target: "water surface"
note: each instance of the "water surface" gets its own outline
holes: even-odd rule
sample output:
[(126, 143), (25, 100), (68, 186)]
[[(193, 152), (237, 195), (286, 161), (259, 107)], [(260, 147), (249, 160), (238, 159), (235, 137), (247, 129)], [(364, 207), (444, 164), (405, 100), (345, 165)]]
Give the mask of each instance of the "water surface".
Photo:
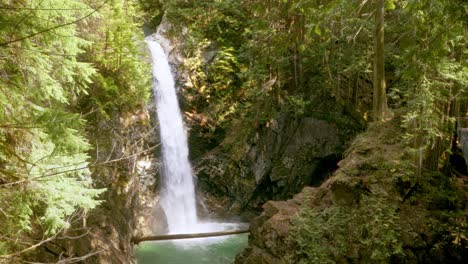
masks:
[(137, 263), (140, 264), (226, 264), (233, 263), (236, 255), (242, 251), (247, 246), (248, 238), (248, 234), (233, 235), (227, 236), (222, 238), (186, 239), (170, 241), (156, 241), (144, 242), (139, 245), (136, 250)]

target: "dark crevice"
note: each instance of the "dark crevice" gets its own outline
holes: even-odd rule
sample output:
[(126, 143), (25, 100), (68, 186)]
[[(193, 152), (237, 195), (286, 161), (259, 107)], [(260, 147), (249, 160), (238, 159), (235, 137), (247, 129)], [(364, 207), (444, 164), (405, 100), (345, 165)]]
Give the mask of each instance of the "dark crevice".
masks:
[[(337, 164), (341, 159), (341, 155), (334, 154), (318, 159), (317, 160), (317, 165), (308, 178), (310, 180), (305, 182), (298, 180), (295, 184), (297, 185), (294, 192), (285, 192), (285, 190), (275, 182), (271, 181), (270, 177), (264, 177), (261, 183), (259, 183), (248, 202), (243, 209), (246, 210), (261, 210), (261, 206), (268, 200), (283, 200), (288, 199), (301, 190), (304, 186), (319, 186), (327, 179), (332, 176), (334, 172), (339, 168)], [(258, 208), (254, 206), (258, 204)]]
[(455, 134), (452, 141), (451, 154), (449, 158), (449, 168), (448, 172), (450, 173), (451, 172), (457, 175), (457, 176), (468, 175), (468, 170), (464, 155), (460, 145), (458, 136), (459, 135)]
[(341, 160), (341, 156), (339, 155), (333, 154), (320, 159), (319, 158), (318, 164), (315, 170), (313, 170), (308, 185), (313, 186), (319, 186), (328, 178), (338, 169), (338, 167), (337, 163)]

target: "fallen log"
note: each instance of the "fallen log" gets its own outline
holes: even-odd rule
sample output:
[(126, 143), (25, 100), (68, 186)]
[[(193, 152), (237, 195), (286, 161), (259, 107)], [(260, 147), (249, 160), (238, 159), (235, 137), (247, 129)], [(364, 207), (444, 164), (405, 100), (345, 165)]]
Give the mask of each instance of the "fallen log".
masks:
[(133, 237), (131, 241), (135, 244), (139, 244), (140, 242), (149, 241), (158, 241), (165, 240), (184, 239), (197, 238), (210, 237), (221, 236), (232, 235), (237, 234), (248, 233), (250, 232), (249, 227), (245, 229), (231, 230), (215, 232), (206, 233), (202, 233), (180, 234), (172, 234), (160, 235), (141, 237)]

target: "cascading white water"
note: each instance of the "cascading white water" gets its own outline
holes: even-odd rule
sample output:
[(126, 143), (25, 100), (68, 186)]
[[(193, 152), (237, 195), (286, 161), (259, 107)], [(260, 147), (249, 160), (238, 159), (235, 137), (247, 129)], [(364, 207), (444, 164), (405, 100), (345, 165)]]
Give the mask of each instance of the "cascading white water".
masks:
[(167, 57), (163, 49), (159, 43), (147, 40), (148, 45), (151, 52), (153, 65), (153, 79), (155, 98), (159, 123), (163, 165), (162, 172), (162, 181), (161, 204), (166, 215), (170, 234), (183, 233), (191, 233), (198, 224), (192, 168), (188, 159), (188, 151), (187, 138), (176, 94), (175, 83)]
[[(162, 149), (162, 178), (161, 205), (166, 215), (169, 230), (168, 234), (204, 233), (235, 229), (244, 224), (234, 223), (200, 222), (197, 216), (195, 193), (195, 189), (193, 179), (193, 172), (188, 157), (188, 149), (187, 138), (176, 94), (175, 83), (168, 60), (167, 56), (159, 43), (148, 39), (147, 42), (152, 55), (153, 69), (153, 77), (154, 91), (160, 130), (160, 138)], [(205, 245), (218, 242), (225, 238), (218, 237), (212, 238), (197, 239), (198, 242), (191, 241), (198, 245), (201, 243)], [(155, 37), (167, 46), (170, 43), (159, 34)], [(178, 245), (187, 246), (193, 246), (194, 244), (190, 242), (177, 242)]]

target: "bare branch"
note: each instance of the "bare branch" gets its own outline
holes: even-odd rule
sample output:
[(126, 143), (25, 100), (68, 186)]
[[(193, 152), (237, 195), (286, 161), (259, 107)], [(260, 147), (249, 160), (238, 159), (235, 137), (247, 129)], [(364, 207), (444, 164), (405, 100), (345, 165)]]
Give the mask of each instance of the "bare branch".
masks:
[(2, 43), (0, 43), (0, 46), (6, 46), (12, 43), (25, 40), (26, 39), (31, 38), (40, 34), (44, 33), (66, 26), (74, 24), (83, 20), (89, 17), (95, 13), (103, 7), (109, 0), (107, 0), (104, 2), (98, 7), (88, 14), (80, 18), (73, 21), (62, 24), (46, 29), (37, 32), (24, 37), (22, 37), (9, 41)]
[(90, 10), (94, 10), (91, 8), (37, 8), (19, 7), (14, 7), (4, 6), (0, 6), (0, 9), (6, 10), (19, 11), (23, 10), (40, 11), (73, 11)]
[[(57, 261), (59, 262), (54, 262), (54, 264), (58, 264), (75, 263), (80, 262), (86, 259), (102, 252), (106, 250), (104, 249), (97, 251), (92, 251), (89, 253), (83, 256), (77, 257), (72, 257), (61, 260)], [(53, 264), (51, 263), (33, 262), (26, 261), (23, 263), (34, 264)]]
[(132, 158), (133, 157), (149, 151), (154, 149), (159, 146), (159, 144), (131, 155), (122, 157), (117, 159), (107, 161), (88, 166), (80, 167), (73, 169), (62, 171), (57, 172), (39, 176), (30, 179), (26, 179), (14, 182), (0, 184), (0, 188), (2, 187), (6, 187), (36, 180), (41, 180), (41, 179), (50, 177), (66, 173), (82, 170), (87, 169), (91, 167), (96, 167), (116, 162)]
[(56, 238), (57, 234), (56, 234), (40, 242), (22, 250), (17, 252), (5, 255), (0, 255), (0, 258), (8, 259), (19, 255), (31, 250), (33, 250), (45, 243), (46, 243)]
[(73, 257), (58, 261), (57, 264), (74, 263), (80, 262), (90, 257), (100, 253), (106, 250), (104, 249), (101, 250), (92, 252), (91, 252), (86, 255), (79, 257)]

